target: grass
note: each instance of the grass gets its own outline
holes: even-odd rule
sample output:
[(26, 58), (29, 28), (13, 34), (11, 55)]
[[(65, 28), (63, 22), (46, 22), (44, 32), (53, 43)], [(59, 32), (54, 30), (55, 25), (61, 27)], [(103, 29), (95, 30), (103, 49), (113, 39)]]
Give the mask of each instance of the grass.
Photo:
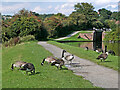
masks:
[(2, 50), (1, 46), (2, 46), (0, 42), (0, 89), (2, 89)]
[(115, 70), (118, 70), (119, 69), (118, 64), (118, 56), (115, 56), (109, 55), (107, 59), (106, 58), (106, 62), (101, 62), (101, 61), (96, 59), (96, 58), (99, 54), (91, 50), (87, 51), (83, 49), (85, 48), (76, 47), (61, 43), (60, 43), (53, 41), (48, 41), (48, 43), (55, 45), (61, 48), (66, 50), (71, 53), (81, 58), (87, 59), (92, 61), (100, 65), (101, 65), (111, 68)]
[(61, 40), (57, 40), (60, 41), (92, 41), (90, 40), (89, 40), (81, 38), (77, 38), (80, 33), (92, 33), (90, 32), (84, 31), (80, 31), (79, 33), (75, 34), (75, 35), (70, 37), (70, 38), (63, 39)]
[[(52, 54), (46, 50), (41, 46), (36, 43), (38, 42), (27, 42), (25, 43), (11, 47), (7, 48), (3, 47), (2, 50), (2, 88), (96, 88), (98, 87), (94, 87), (88, 80), (83, 79), (83, 77), (75, 75), (74, 75), (72, 71), (66, 69), (68, 68), (64, 67), (63, 68), (65, 69), (61, 70), (56, 70), (58, 69), (54, 66), (51, 66), (46, 63), (42, 66), (40, 65), (44, 57), (51, 56)], [(36, 70), (36, 74), (34, 75), (26, 75), (24, 71), (19, 71), (15, 69), (14, 71), (11, 71), (10, 67), (13, 62), (17, 60), (20, 60), (32, 63), (35, 65)]]

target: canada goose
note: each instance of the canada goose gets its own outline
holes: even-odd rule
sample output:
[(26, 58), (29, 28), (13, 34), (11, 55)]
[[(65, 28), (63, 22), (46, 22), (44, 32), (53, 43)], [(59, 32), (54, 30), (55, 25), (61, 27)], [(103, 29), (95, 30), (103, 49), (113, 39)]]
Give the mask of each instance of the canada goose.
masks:
[(45, 61), (49, 63), (52, 63), (56, 61), (56, 59), (54, 57), (50, 56), (46, 57), (48, 58), (44, 58), (41, 64), (42, 65), (43, 65)]
[(71, 55), (65, 55), (65, 52), (67, 51), (63, 50), (62, 54), (62, 58), (65, 62), (66, 59), (66, 61), (70, 61), (71, 63), (69, 64), (72, 64), (72, 60), (74, 59), (74, 55), (73, 54)]
[(26, 72), (27, 75), (29, 71), (30, 72), (32, 73), (30, 74), (35, 74), (35, 68), (33, 64), (31, 63), (27, 63), (21, 68), (19, 69), (21, 70), (25, 70)]
[(84, 49), (88, 51), (88, 47), (84, 47), (86, 48)]
[(108, 56), (107, 47), (106, 45), (105, 47), (105, 53), (103, 53), (96, 58), (97, 59), (99, 60), (100, 59), (102, 63), (102, 60), (106, 61), (104, 60), (107, 59)]
[(11, 68), (13, 71), (14, 67), (18, 67), (19, 69), (24, 66), (27, 62), (21, 61), (16, 61), (16, 62), (12, 64)]
[(97, 49), (96, 50), (97, 54), (98, 53), (102, 52), (103, 54), (103, 50), (99, 48)]
[(115, 56), (115, 52), (113, 50), (109, 50), (108, 53)]
[(58, 59), (50, 65), (53, 66), (54, 64), (57, 68), (58, 70), (59, 68), (62, 69), (63, 64), (64, 66), (64, 61), (61, 57), (60, 59)]

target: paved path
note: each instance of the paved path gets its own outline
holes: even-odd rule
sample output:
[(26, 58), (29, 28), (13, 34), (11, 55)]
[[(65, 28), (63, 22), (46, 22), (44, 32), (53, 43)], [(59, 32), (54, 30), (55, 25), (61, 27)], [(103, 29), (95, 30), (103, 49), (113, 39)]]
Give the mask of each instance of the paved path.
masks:
[[(108, 68), (98, 65), (88, 60), (82, 59), (76, 56), (75, 57), (75, 58), (72, 65), (71, 66), (69, 65), (64, 65), (69, 68), (67, 69), (73, 70), (74, 74), (82, 76), (86, 79), (90, 81), (92, 83), (93, 83), (94, 86), (96, 86), (104, 88), (118, 88), (118, 72)], [(45, 42), (38, 42), (38, 44), (42, 45), (45, 49), (51, 52), (54, 56), (59, 58), (61, 57), (62, 49), (50, 44), (48, 44)]]
[(74, 32), (70, 34), (65, 37), (59, 38), (54, 40), (60, 40), (68, 38), (78, 33), (79, 32), (81, 31), (77, 31), (75, 32)]

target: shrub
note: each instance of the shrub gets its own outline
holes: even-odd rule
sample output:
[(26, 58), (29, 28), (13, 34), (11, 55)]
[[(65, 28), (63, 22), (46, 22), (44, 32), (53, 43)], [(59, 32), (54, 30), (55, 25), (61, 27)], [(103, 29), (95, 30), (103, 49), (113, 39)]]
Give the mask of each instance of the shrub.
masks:
[(20, 42), (20, 38), (19, 37), (16, 37), (12, 38), (8, 41), (5, 42), (4, 45), (6, 47), (15, 45)]
[(23, 42), (35, 40), (35, 37), (32, 35), (26, 35), (28, 36), (24, 36), (20, 38), (20, 42)]

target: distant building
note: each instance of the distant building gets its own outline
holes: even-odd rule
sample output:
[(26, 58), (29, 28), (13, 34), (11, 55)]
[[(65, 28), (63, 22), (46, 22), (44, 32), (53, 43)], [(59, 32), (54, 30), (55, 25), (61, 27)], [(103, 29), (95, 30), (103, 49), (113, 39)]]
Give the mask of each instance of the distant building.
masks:
[(9, 19), (13, 18), (11, 17), (13, 16), (2, 16), (2, 17), (4, 20)]

